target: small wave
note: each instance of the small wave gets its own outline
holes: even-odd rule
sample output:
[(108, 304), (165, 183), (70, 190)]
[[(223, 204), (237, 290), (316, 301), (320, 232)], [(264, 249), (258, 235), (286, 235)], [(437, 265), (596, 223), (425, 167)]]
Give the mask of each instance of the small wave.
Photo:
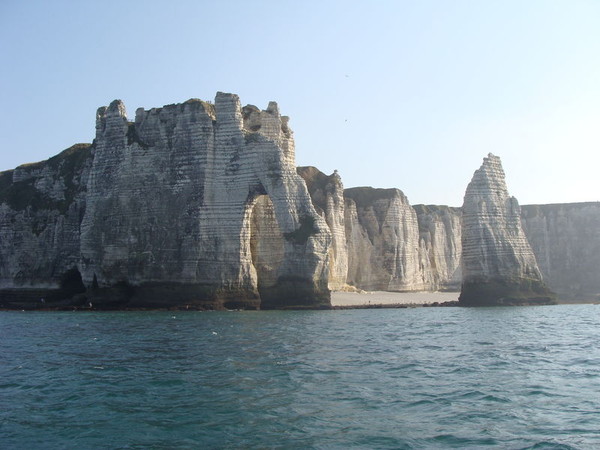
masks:
[(499, 397), (494, 395), (488, 394), (482, 398), (482, 400), (491, 402), (502, 403), (509, 403), (513, 402), (509, 399), (504, 397)]
[(432, 408), (436, 408), (440, 406), (440, 402), (436, 402), (435, 400), (422, 399), (406, 404), (405, 402), (402, 406), (403, 408), (420, 410), (424, 410)]
[(453, 434), (442, 434), (432, 437), (430, 441), (440, 444), (444, 447), (464, 448), (468, 446), (496, 446), (500, 443), (495, 439), (490, 437), (484, 438), (472, 438), (460, 437)]
[(578, 447), (574, 447), (568, 444), (560, 443), (549, 441), (541, 441), (536, 443), (531, 446), (521, 448), (520, 450), (538, 450), (536, 449), (545, 450), (579, 450)]
[(550, 392), (540, 389), (533, 389), (531, 390), (526, 392), (525, 395), (528, 396), (532, 396), (553, 397), (559, 397), (562, 396), (556, 393)]

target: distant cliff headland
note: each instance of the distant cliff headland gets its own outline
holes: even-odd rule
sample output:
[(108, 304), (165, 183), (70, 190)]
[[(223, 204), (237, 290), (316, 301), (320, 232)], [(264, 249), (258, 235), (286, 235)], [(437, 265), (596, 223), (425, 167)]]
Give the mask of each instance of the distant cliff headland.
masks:
[(522, 206), (508, 196), (499, 160), (490, 155), (469, 185), (463, 208), (432, 205), (411, 205), (400, 189), (344, 188), (339, 174), (326, 175), (313, 167), (295, 167), (294, 140), (287, 120), (272, 101), (264, 111), (254, 106), (242, 107), (237, 95), (218, 93), (214, 103), (197, 100), (136, 112), (134, 121), (128, 121), (123, 103), (117, 100), (96, 112), (96, 136), (92, 144), (78, 144), (43, 162), (23, 165), (0, 174), (0, 308), (79, 308), (110, 309), (161, 308), (215, 309), (232, 308), (329, 308), (331, 290), (435, 291), (464, 289), (460, 301), (470, 305), (484, 282), (488, 288), (500, 280), (543, 298), (548, 286), (562, 301), (595, 300), (600, 293), (600, 202)]

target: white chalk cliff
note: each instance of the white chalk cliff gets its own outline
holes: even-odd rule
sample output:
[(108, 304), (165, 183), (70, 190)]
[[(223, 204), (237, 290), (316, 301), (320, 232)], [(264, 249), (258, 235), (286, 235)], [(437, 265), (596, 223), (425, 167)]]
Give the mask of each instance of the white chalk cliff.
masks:
[(526, 205), (521, 207), (522, 224), (546, 283), (550, 289), (557, 293), (560, 299), (566, 301), (600, 301), (600, 202), (588, 202), (586, 203), (538, 205)]
[(345, 191), (345, 220), (349, 259), (348, 283), (366, 290), (381, 290), (402, 291), (421, 290), (425, 288), (419, 261), (419, 236), (417, 216), (404, 194), (397, 189), (352, 188)]
[(134, 121), (129, 121), (123, 103), (117, 100), (97, 111), (94, 144), (78, 144), (47, 160), (0, 173), (0, 308), (77, 307), (112, 308), (328, 308), (330, 290), (356, 289), (398, 291), (458, 290), (461, 286), (463, 304), (504, 303), (542, 302), (547, 293), (541, 277), (566, 300), (597, 299), (600, 294), (600, 203), (526, 206), (522, 208), (508, 194), (499, 158), (490, 154), (469, 185), (463, 208), (433, 205), (411, 205), (400, 189), (345, 188), (337, 171), (328, 176), (314, 167), (295, 167), (294, 140), (287, 120), (272, 101), (264, 111), (254, 106), (241, 107), (237, 95), (218, 93), (214, 103), (197, 100), (136, 112)]
[[(19, 301), (39, 297), (41, 288), (47, 288), (46, 297), (60, 299), (63, 274), (70, 270), (80, 289), (96, 306), (117, 307), (316, 307), (329, 305), (327, 260), (332, 236), (326, 223), (316, 212), (303, 179), (296, 173), (293, 137), (286, 117), (282, 117), (273, 101), (264, 112), (253, 106), (242, 108), (237, 95), (218, 93), (214, 104), (197, 100), (136, 112), (135, 122), (128, 121), (124, 105), (118, 100), (98, 110), (96, 118), (96, 137), (92, 146), (75, 150), (83, 168), (66, 180), (51, 164), (40, 163), (32, 169), (22, 168), (2, 175), (5, 194), (0, 221), (8, 231), (2, 235), (0, 266), (4, 299)], [(269, 275), (262, 281), (252, 260), (273, 260), (261, 234), (252, 238), (255, 207), (269, 203), (279, 236), (284, 237), (273, 251), (277, 261)], [(30, 189), (40, 200), (32, 204), (22, 198)], [(72, 239), (57, 240), (68, 224)], [(12, 225), (13, 221), (25, 222), (21, 230)], [(260, 249), (261, 255), (252, 255), (253, 248)], [(55, 203), (68, 202), (61, 210)], [(40, 215), (39, 225), (31, 215)], [(70, 200), (63, 200), (69, 188)]]
[(460, 208), (452, 208), (447, 206), (433, 205), (415, 205), (414, 208), (417, 214), (419, 229), (419, 248), (420, 266), (423, 273), (423, 282), (427, 290), (459, 290), (462, 280), (461, 255), (462, 255), (461, 228), (462, 212)]

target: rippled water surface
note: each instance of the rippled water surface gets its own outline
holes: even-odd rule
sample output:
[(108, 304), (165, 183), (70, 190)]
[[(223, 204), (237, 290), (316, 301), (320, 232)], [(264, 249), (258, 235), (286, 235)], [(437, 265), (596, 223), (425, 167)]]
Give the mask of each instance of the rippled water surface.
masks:
[(516, 448), (600, 448), (600, 305), (563, 305), (542, 307), (489, 308), (438, 308), (289, 312), (188, 312), (50, 313), (0, 312), (0, 448)]

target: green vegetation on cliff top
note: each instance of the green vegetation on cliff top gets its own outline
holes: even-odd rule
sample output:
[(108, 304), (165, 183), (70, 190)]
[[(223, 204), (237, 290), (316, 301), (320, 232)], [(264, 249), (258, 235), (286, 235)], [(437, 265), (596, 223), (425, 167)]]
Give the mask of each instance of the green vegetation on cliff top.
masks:
[[(8, 204), (14, 211), (22, 211), (30, 208), (35, 211), (40, 210), (58, 210), (61, 214), (65, 214), (74, 200), (77, 193), (86, 188), (80, 184), (80, 177), (86, 162), (91, 156), (92, 144), (76, 144), (57, 155), (45, 161), (22, 165), (13, 170), (0, 173), (0, 203)], [(45, 167), (49, 167), (53, 181), (63, 180), (64, 186), (64, 200), (53, 199), (35, 187), (35, 183), (43, 176), (48, 176), (48, 173), (41, 175)], [(30, 178), (25, 176), (22, 181), (13, 182), (13, 175), (16, 170), (23, 171), (31, 174)]]
[(375, 201), (383, 199), (391, 199), (399, 196), (401, 197), (405, 195), (399, 189), (393, 188), (386, 189), (369, 187), (356, 187), (352, 188), (344, 189), (344, 197), (352, 199), (358, 207), (363, 207), (372, 206)]

